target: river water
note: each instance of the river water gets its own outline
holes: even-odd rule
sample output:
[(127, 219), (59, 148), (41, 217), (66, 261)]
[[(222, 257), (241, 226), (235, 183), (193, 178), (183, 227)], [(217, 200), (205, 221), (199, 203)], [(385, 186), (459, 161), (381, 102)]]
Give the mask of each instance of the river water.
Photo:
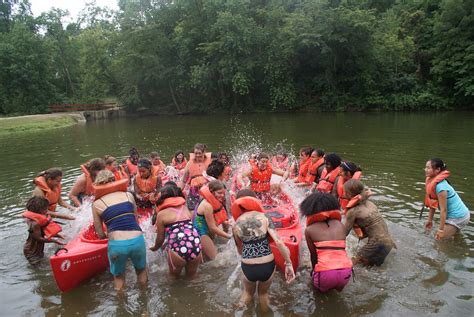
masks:
[[(0, 138), (1, 159), (0, 172), (0, 307), (2, 316), (112, 315), (243, 316), (262, 315), (254, 306), (238, 311), (235, 306), (240, 293), (240, 274), (237, 254), (232, 243), (219, 242), (220, 254), (216, 260), (201, 265), (197, 279), (191, 282), (169, 280), (163, 253), (148, 253), (150, 277), (148, 288), (142, 291), (135, 286), (135, 277), (130, 267), (127, 273), (127, 291), (121, 295), (114, 293), (111, 276), (108, 272), (99, 275), (68, 293), (62, 293), (57, 289), (46, 257), (43, 265), (32, 268), (23, 257), (22, 246), (27, 237), (26, 226), (20, 215), (33, 187), (31, 182), (37, 172), (53, 166), (63, 168), (63, 197), (80, 173), (79, 164), (91, 158), (108, 154), (119, 157), (125, 156), (133, 144), (144, 154), (157, 150), (162, 153), (162, 158), (167, 164), (173, 152), (178, 149), (190, 151), (195, 142), (206, 143), (211, 151), (226, 151), (236, 160), (257, 149), (272, 150), (278, 142), (296, 154), (298, 147), (312, 145), (341, 155), (344, 159), (354, 161), (363, 168), (363, 181), (373, 190), (372, 198), (382, 212), (398, 247), (380, 268), (355, 268), (355, 279), (341, 293), (333, 292), (323, 295), (313, 292), (309, 280), (310, 264), (306, 248), (303, 242), (301, 264), (295, 282), (287, 286), (279, 273), (270, 290), (272, 312), (268, 315), (283, 316), (355, 316), (364, 315), (383, 316), (414, 315), (471, 316), (474, 308), (473, 292), (474, 272), (474, 227), (472, 222), (454, 241), (436, 242), (432, 234), (426, 235), (418, 215), (424, 193), (424, 164), (429, 157), (439, 156), (446, 162), (452, 173), (451, 182), (469, 208), (474, 209), (473, 179), (474, 175), (474, 113), (406, 113), (281, 114), (145, 117), (91, 123), (45, 132)], [(80, 228), (80, 221), (65, 226), (65, 233), (70, 237)], [(349, 251), (354, 253), (358, 245), (354, 236), (348, 236)], [(302, 198), (301, 192), (287, 187), (297, 204)], [(78, 216), (83, 222), (90, 218), (89, 210), (82, 210)], [(150, 229), (146, 236), (150, 246), (154, 236)], [(45, 251), (48, 256), (54, 252), (55, 246), (48, 246)]]

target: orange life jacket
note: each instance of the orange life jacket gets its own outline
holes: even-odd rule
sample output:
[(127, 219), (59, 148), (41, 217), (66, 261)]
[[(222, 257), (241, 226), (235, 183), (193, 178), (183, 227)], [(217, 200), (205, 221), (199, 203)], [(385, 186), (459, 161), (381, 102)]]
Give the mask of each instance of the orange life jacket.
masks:
[(318, 222), (322, 222), (330, 220), (330, 219), (341, 220), (341, 212), (338, 210), (332, 210), (330, 211), (320, 212), (307, 217), (306, 222), (306, 226), (308, 226), (314, 223)]
[(85, 164), (83, 164), (80, 166), (82, 171), (85, 176), (86, 180), (86, 186), (85, 190), (84, 195), (91, 196), (93, 193), (93, 189), (92, 184), (93, 186), (93, 181), (90, 173), (88, 169)]
[(128, 176), (125, 171), (123, 167), (119, 165), (115, 171), (112, 171), (112, 169), (110, 166), (106, 166), (106, 169), (112, 172), (114, 175), (116, 181), (126, 178), (128, 179)]
[(118, 180), (104, 184), (98, 185), (93, 185), (93, 192), (95, 199), (96, 200), (107, 194), (115, 192), (127, 192), (128, 188), (128, 184), (129, 182), (128, 178), (123, 178), (125, 179)]
[(185, 204), (186, 200), (182, 197), (169, 197), (171, 198), (166, 198), (163, 202), (163, 203), (158, 206), (157, 207), (157, 212), (170, 207), (179, 207)]
[(345, 247), (347, 246), (345, 240), (334, 240), (332, 241), (319, 241), (314, 243), (316, 249), (317, 257), (317, 262), (314, 268), (314, 272), (319, 272), (333, 270), (348, 268), (352, 268), (352, 261), (347, 255)]
[(438, 207), (438, 200), (436, 192), (436, 185), (440, 182), (446, 179), (450, 176), (450, 172), (446, 170), (444, 170), (434, 177), (430, 178), (427, 177), (425, 181), (425, 188), (426, 192), (425, 199), (424, 203), (426, 207), (437, 209)]
[(61, 184), (58, 184), (54, 190), (51, 189), (47, 184), (46, 180), (44, 176), (39, 176), (34, 179), (34, 181), (35, 185), (39, 187), (43, 192), (45, 197), (49, 202), (48, 210), (53, 212), (56, 210), (57, 204), (61, 195)]
[(152, 165), (152, 174), (158, 176), (164, 175), (166, 166), (160, 159), (160, 161), (159, 165)]
[(190, 153), (190, 160), (188, 169), (189, 175), (187, 182), (190, 183), (191, 180), (196, 177), (201, 176), (203, 172), (207, 169), (211, 162), (211, 157), (212, 153), (207, 151), (204, 155), (204, 161), (199, 163), (196, 162), (195, 159), (194, 153)]
[(316, 188), (316, 190), (324, 193), (331, 193), (332, 190), (336, 179), (339, 175), (340, 167), (337, 167), (330, 172), (328, 173), (326, 168), (325, 167), (322, 173), (321, 178)]
[(279, 162), (278, 163), (276, 156), (273, 156), (271, 160), (271, 162), (272, 166), (286, 171), (289, 167), (289, 160), (287, 156), (283, 161)]
[[(360, 194), (351, 198), (347, 204), (345, 209), (344, 212), (345, 216), (347, 214), (348, 210), (358, 205), (362, 199), (362, 197)], [(353, 229), (357, 237), (359, 237), (359, 239), (362, 239), (366, 237), (366, 236), (362, 230), (358, 225), (354, 224)], [(369, 190), (368, 195), (370, 195), (371, 194)]]
[[(345, 181), (343, 177), (340, 177), (337, 182), (337, 193), (341, 209), (345, 209), (349, 201), (346, 197), (345, 199), (344, 187), (343, 187), (346, 181)], [(352, 179), (358, 180), (362, 177), (362, 173), (361, 171), (357, 171), (353, 174)]]
[(41, 228), (43, 232), (45, 238), (49, 240), (60, 232), (62, 231), (62, 229), (60, 225), (51, 220), (52, 219), (48, 216), (29, 211), (22, 212), (22, 216), (26, 218), (36, 222)]
[(136, 175), (138, 171), (138, 166), (132, 163), (130, 159), (131, 158), (127, 158), (126, 163), (126, 165), (128, 169), (130, 176)]
[(187, 163), (187, 162), (186, 158), (183, 158), (183, 161), (181, 163), (177, 163), (175, 159), (176, 158), (173, 158), (171, 164), (175, 169), (180, 170), (184, 169), (186, 167)]
[(228, 218), (226, 210), (224, 204), (221, 203), (210, 191), (208, 187), (209, 186), (203, 186), (199, 191), (200, 195), (212, 206), (213, 210), (213, 214), (216, 225), (219, 225), (228, 220)]
[(319, 159), (314, 163), (312, 163), (309, 167), (307, 174), (305, 178), (305, 182), (309, 185), (313, 184), (315, 181), (317, 176), (318, 170), (323, 164), (324, 166), (324, 157), (323, 157)]
[(250, 177), (251, 185), (251, 189), (255, 192), (259, 193), (262, 192), (266, 192), (270, 190), (270, 183), (273, 170), (270, 164), (267, 164), (266, 170), (261, 171), (257, 164), (252, 166), (252, 171)]
[(297, 182), (302, 183), (300, 182), (305, 182), (306, 176), (308, 173), (309, 168), (311, 164), (311, 162), (310, 157), (309, 157), (305, 159), (301, 161), (300, 160), (298, 172)]
[(237, 220), (244, 212), (249, 211), (253, 211), (264, 212), (264, 209), (262, 204), (257, 198), (249, 196), (245, 196), (235, 200), (231, 208), (231, 212), (234, 219), (235, 220)]
[(141, 177), (139, 173), (136, 176), (135, 181), (137, 186), (141, 192), (146, 194), (155, 192), (157, 184), (158, 178), (156, 175), (150, 174), (150, 176), (149, 177), (145, 179)]

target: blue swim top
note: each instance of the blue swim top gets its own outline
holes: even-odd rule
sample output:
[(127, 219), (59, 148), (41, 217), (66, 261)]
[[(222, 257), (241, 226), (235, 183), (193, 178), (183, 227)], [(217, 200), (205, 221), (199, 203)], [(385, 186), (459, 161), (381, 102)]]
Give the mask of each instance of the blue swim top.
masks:
[(123, 202), (109, 206), (101, 199), (100, 199), (104, 204), (107, 208), (105, 209), (101, 215), (101, 219), (103, 220), (107, 227), (107, 232), (118, 231), (142, 231), (136, 220), (134, 212), (134, 206), (132, 202), (128, 201)]

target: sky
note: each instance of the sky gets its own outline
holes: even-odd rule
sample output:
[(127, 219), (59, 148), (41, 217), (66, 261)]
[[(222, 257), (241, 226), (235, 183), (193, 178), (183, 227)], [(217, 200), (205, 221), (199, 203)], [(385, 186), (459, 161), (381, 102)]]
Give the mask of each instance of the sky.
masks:
[[(89, 0), (30, 0), (32, 12), (35, 17), (40, 15), (42, 13), (48, 11), (52, 8), (56, 8), (65, 9), (69, 11), (72, 20), (75, 20), (78, 14), (85, 6), (86, 2), (92, 2)], [(117, 4), (118, 0), (96, 0), (96, 5), (100, 7), (107, 7), (111, 9), (117, 10), (118, 8)]]

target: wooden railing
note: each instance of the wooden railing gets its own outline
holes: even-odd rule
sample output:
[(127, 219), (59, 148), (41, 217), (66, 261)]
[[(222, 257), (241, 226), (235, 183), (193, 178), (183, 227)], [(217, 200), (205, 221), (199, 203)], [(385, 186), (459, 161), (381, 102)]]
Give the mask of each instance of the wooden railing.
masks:
[(60, 112), (67, 112), (88, 111), (93, 111), (106, 110), (111, 109), (117, 107), (117, 103), (103, 103), (101, 104), (55, 104), (49, 105), (49, 111), (53, 113)]

